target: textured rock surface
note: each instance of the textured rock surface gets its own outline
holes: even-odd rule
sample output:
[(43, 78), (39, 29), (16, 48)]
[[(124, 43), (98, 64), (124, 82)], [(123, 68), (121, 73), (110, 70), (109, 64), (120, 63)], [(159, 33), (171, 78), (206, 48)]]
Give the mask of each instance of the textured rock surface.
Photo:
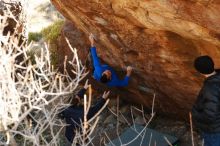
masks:
[(122, 98), (144, 104), (146, 106), (151, 106), (154, 91), (156, 94), (156, 102), (155, 106), (156, 110), (170, 115), (174, 115), (188, 119), (187, 115), (195, 99), (203, 79), (199, 74), (194, 71), (193, 66), (193, 61), (198, 55), (207, 54), (213, 57), (216, 64), (216, 68), (220, 66), (220, 1), (200, 0), (144, 0), (146, 1), (137, 0), (50, 0), (55, 6), (65, 17), (73, 22), (77, 29), (71, 32), (77, 31), (83, 37), (76, 37), (73, 34), (70, 38), (73, 45), (77, 43), (79, 53), (84, 54), (84, 58), (89, 53), (86, 49), (88, 46), (88, 41), (86, 37), (91, 32), (97, 35), (97, 43), (98, 53), (103, 60), (115, 68), (120, 72), (128, 65), (132, 65), (135, 69), (129, 87), (121, 89), (122, 94)]

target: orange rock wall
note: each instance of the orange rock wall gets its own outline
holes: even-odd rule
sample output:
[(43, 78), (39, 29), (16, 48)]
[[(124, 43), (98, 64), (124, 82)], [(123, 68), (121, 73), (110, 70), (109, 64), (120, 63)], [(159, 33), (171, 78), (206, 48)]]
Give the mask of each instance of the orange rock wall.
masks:
[(69, 35), (69, 39), (75, 44), (74, 42), (83, 42), (80, 44), (72, 47), (78, 47), (78, 53), (83, 54), (81, 59), (85, 61), (85, 57), (88, 53), (88, 42), (87, 37), (91, 31), (96, 35), (97, 50), (100, 57), (107, 63), (115, 68), (119, 73), (126, 74), (122, 70), (128, 65), (134, 66), (134, 72), (129, 87), (120, 89), (123, 98), (129, 101), (143, 104), (147, 107), (150, 107), (153, 99), (153, 93), (156, 93), (155, 110), (170, 115), (174, 115), (183, 118), (188, 118), (187, 114), (190, 110), (198, 92), (202, 84), (203, 78), (193, 69), (193, 61), (197, 56), (207, 54), (214, 58), (216, 64), (216, 68), (220, 67), (220, 2), (207, 0), (114, 0), (51, 0), (57, 9), (68, 19), (77, 27), (77, 31), (83, 32), (82, 37), (77, 37), (77, 35), (71, 35), (71, 30), (66, 31)]

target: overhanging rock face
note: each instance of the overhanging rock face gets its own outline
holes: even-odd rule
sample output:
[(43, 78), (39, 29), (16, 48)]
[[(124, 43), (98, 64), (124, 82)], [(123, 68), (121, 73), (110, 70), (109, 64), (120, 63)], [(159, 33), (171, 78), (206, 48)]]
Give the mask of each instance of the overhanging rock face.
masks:
[[(188, 1), (166, 0), (161, 1), (149, 0), (145, 1), (141, 0), (51, 0), (58, 10), (78, 28), (86, 37), (91, 32), (97, 35), (97, 51), (101, 58), (107, 63), (120, 71), (128, 65), (134, 66), (134, 72), (129, 87), (121, 89), (122, 94), (122, 98), (150, 107), (152, 102), (154, 91), (156, 94), (156, 103), (155, 105), (156, 111), (165, 113), (187, 119), (187, 115), (191, 108), (192, 104), (195, 100), (203, 79), (193, 68), (193, 60), (200, 55), (207, 54), (213, 57), (216, 63), (216, 67), (220, 67), (220, 2), (214, 1), (210, 1), (192, 0)], [(77, 48), (81, 54), (88, 54), (88, 50), (84, 49), (88, 46), (88, 40), (85, 39), (85, 48)], [(77, 41), (78, 37), (68, 38)]]

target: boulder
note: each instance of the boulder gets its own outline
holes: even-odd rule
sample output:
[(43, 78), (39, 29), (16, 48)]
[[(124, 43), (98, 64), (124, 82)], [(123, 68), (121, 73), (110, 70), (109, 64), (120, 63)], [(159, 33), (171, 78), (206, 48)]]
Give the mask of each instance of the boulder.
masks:
[[(66, 34), (72, 43), (78, 50), (79, 55), (83, 62), (88, 55), (89, 49), (88, 34), (93, 32), (96, 36), (97, 52), (104, 62), (115, 68), (119, 75), (123, 77), (125, 73), (126, 66), (130, 65), (134, 67), (134, 71), (128, 87), (117, 89), (117, 94), (128, 102), (142, 104), (146, 107), (151, 108), (153, 97), (156, 96), (154, 110), (159, 113), (165, 113), (165, 115), (188, 120), (188, 115), (195, 100), (204, 78), (193, 69), (193, 62), (196, 57), (202, 55), (210, 55), (214, 59), (217, 69), (220, 65), (220, 1), (198, 0), (189, 0), (185, 1), (171, 0), (165, 0), (161, 1), (149, 0), (146, 1), (138, 0), (50, 0), (54, 5), (71, 23), (71, 30), (69, 25), (65, 25), (63, 29)], [(68, 48), (63, 46), (62, 51), (69, 55)], [(98, 89), (102, 90), (102, 84)], [(64, 44), (64, 40), (60, 43)]]

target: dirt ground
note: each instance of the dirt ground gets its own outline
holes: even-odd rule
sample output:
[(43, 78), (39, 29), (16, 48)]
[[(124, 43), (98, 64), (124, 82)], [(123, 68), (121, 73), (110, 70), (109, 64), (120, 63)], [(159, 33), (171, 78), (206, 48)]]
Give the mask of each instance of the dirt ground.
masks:
[[(112, 103), (109, 107), (104, 110), (100, 116), (100, 119), (91, 137), (89, 138), (93, 138), (91, 146), (103, 146), (110, 142), (108, 140), (112, 140), (118, 137), (124, 130), (130, 126), (128, 125), (138, 124), (145, 125), (146, 123), (147, 122), (143, 120), (143, 116), (142, 112), (133, 109), (131, 113), (131, 107), (126, 104), (120, 104), (119, 113), (120, 113), (117, 119), (116, 114), (115, 116), (117, 110), (116, 103)], [(191, 134), (190, 125), (188, 122), (180, 121), (159, 115), (155, 115), (154, 117), (148, 126), (148, 128), (150, 128), (159, 132), (173, 136), (177, 137), (179, 139), (179, 143), (174, 146), (192, 146), (192, 138)], [(194, 140), (194, 145), (197, 146), (202, 146), (202, 141), (199, 134), (194, 130), (193, 136)], [(151, 114), (144, 111), (144, 115), (147, 121), (150, 119)], [(62, 144), (63, 146), (67, 143), (63, 140)], [(117, 124), (118, 126), (118, 133), (117, 130)], [(169, 144), (164, 144), (164, 146), (168, 145)]]
[[(186, 122), (182, 121), (178, 121), (174, 119), (167, 118), (159, 115), (156, 115), (151, 122), (148, 127), (157, 131), (171, 135), (176, 137), (179, 139), (179, 143), (175, 146), (192, 146), (192, 137), (191, 135), (190, 124)], [(112, 116), (106, 116), (110, 114), (109, 111), (105, 111), (102, 115), (100, 119), (100, 121), (96, 130), (94, 133), (95, 139), (94, 137), (93, 144), (96, 146), (103, 146), (105, 142), (107, 143), (110, 141), (107, 139), (113, 139), (117, 138), (117, 133), (116, 129), (117, 125), (117, 118)], [(196, 132), (194, 131), (193, 135), (194, 141), (194, 145), (197, 146), (202, 146), (202, 141), (200, 135)], [(125, 122), (124, 123), (122, 119), (119, 125), (119, 133), (123, 132), (125, 129), (129, 127), (128, 123)], [(128, 121), (132, 123), (132, 119), (129, 115), (125, 115)], [(146, 117), (149, 116), (146, 113)], [(134, 117), (138, 115), (135, 115), (134, 113)], [(106, 135), (107, 133), (108, 137)]]

